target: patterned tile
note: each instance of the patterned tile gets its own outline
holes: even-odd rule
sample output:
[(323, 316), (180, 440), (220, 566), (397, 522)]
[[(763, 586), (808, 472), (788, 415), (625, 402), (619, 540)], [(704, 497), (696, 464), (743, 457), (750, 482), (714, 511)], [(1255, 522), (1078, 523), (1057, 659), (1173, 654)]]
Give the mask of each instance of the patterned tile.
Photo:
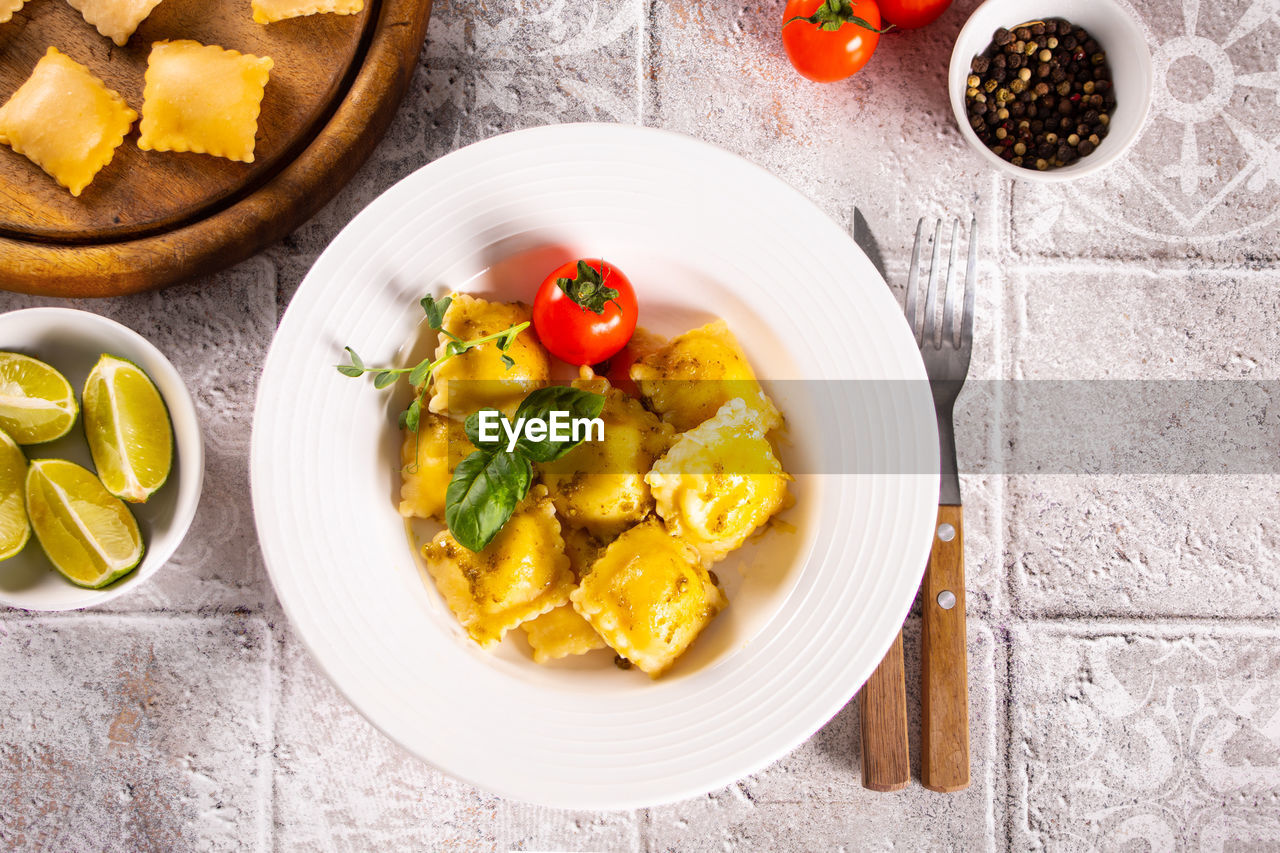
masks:
[(1216, 629), (1198, 625), (1161, 628), (1146, 626), (1076, 630), (1044, 626), (1017, 632), (1013, 653), (1012, 849), (1033, 850), (1118, 849), (1232, 851), (1280, 849), (1280, 667), (1274, 631)]
[(1136, 12), (1145, 25), (1156, 71), (1152, 116), (1142, 136), (1126, 158), (1099, 175), (1055, 187), (1016, 183), (1012, 195), (1012, 246), (1025, 254), (1142, 260), (1160, 258), (1259, 266), (1275, 260), (1280, 214), (1274, 203), (1280, 158), (1273, 139), (1280, 128), (1280, 73), (1275, 58), (1280, 47), (1280, 25), (1268, 3), (1244, 0), (1207, 4), (1192, 0), (1174, 4), (1153, 0), (1132, 0)]
[(919, 622), (912, 619), (905, 634), (909, 720), (914, 781), (908, 789), (890, 794), (871, 792), (860, 785), (859, 711), (855, 700), (803, 746), (765, 770), (704, 797), (649, 810), (649, 848), (654, 851), (684, 851), (789, 849), (798, 850), (995, 850), (996, 807), (1005, 783), (997, 749), (999, 721), (1003, 713), (1003, 694), (996, 675), (1004, 669), (1003, 648), (997, 650), (991, 630), (973, 622), (969, 627), (970, 728), (972, 783), (966, 791), (941, 796), (919, 786)]
[(370, 726), (333, 688), (288, 633), (281, 647), (275, 790), (276, 835), (283, 849), (303, 851), (358, 851), (374, 849), (471, 850), (523, 849), (538, 850), (640, 850), (639, 825), (636, 813), (572, 812), (553, 810), (502, 799), (440, 773), (400, 748)]
[(271, 729), (268, 709), (271, 643), (265, 623), (253, 616), (215, 618), (80, 616), (32, 619), (21, 617), (0, 619), (0, 670), (5, 673), (4, 697), (0, 702), (0, 847), (10, 850), (239, 850), (266, 847), (269, 829)]

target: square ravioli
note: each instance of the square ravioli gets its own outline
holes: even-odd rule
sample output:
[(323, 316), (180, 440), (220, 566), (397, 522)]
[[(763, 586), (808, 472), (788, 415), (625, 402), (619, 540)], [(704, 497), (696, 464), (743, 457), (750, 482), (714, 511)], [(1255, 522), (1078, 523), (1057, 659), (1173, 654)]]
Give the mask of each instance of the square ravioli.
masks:
[[(549, 358), (530, 327), (518, 334), (505, 355), (513, 361), (509, 368), (496, 341), (483, 343), (448, 360), (435, 370), (429, 411), (460, 419), (483, 408), (497, 409), (510, 416), (529, 392), (547, 385), (550, 369)], [(532, 320), (528, 306), (519, 302), (495, 302), (463, 294), (452, 294), (452, 300), (443, 318), (442, 330), (462, 340), (471, 340), (500, 333), (511, 327)], [(436, 354), (437, 358), (445, 356), (450, 339), (442, 332)]]
[(584, 654), (594, 650), (606, 648), (606, 644), (588, 622), (569, 605), (565, 604), (521, 625), (533, 650), (533, 658), (538, 664), (565, 657)]
[(447, 605), (471, 637), (484, 649), (499, 643), (506, 631), (566, 603), (575, 584), (554, 508), (544, 488), (536, 485), (491, 543), (480, 552), (473, 552), (458, 543), (446, 529), (423, 548), (426, 565)]
[(110, 89), (88, 69), (51, 46), (28, 78), (0, 109), (0, 141), (38, 165), (74, 196), (78, 196), (108, 162), (138, 116), (117, 93)]
[(356, 14), (363, 10), (363, 0), (252, 0), (253, 19), (256, 23), (266, 24), (292, 18), (324, 13), (330, 13), (342, 15)]
[(100, 34), (112, 40), (116, 45), (124, 46), (138, 27), (162, 0), (66, 0), (69, 4), (81, 14), (85, 21), (96, 28)]
[(401, 500), (398, 508), (401, 515), (407, 518), (435, 518), (444, 522), (446, 493), (454, 468), (475, 450), (466, 435), (463, 422), (430, 413), (422, 413), (417, 433), (405, 429), (401, 451)]
[(647, 475), (659, 514), (672, 534), (680, 536), (696, 548), (704, 564), (709, 565), (724, 558), (731, 551), (741, 546), (748, 536), (788, 503), (787, 479), (756, 415), (740, 398), (725, 403), (715, 416), (682, 435)]
[(668, 669), (728, 601), (700, 562), (698, 553), (691, 545), (669, 534), (658, 520), (652, 517), (625, 532), (606, 549), (570, 596), (574, 608), (584, 617), (612, 649), (654, 678)]
[(677, 336), (661, 348), (647, 355), (631, 366), (630, 375), (651, 407), (679, 432), (684, 432), (712, 417), (724, 403), (733, 398), (742, 398), (758, 413), (767, 431), (781, 426), (781, 414), (763, 392), (740, 344), (724, 320), (718, 320)]
[(0, 23), (5, 23), (9, 21), (15, 12), (19, 11), (25, 4), (25, 0), (0, 0)]
[(547, 486), (560, 518), (570, 527), (584, 527), (597, 537), (614, 537), (641, 520), (653, 509), (653, 500), (644, 477), (656, 460), (666, 452), (674, 437), (672, 429), (631, 396), (611, 387), (605, 379), (576, 380), (572, 387), (605, 395), (602, 417), (606, 441), (582, 443), (557, 460), (539, 466), (543, 484)]
[(260, 107), (273, 62), (269, 57), (259, 57), (189, 40), (155, 42), (151, 51), (146, 72), (138, 147), (144, 150), (202, 153), (243, 162), (253, 162)]

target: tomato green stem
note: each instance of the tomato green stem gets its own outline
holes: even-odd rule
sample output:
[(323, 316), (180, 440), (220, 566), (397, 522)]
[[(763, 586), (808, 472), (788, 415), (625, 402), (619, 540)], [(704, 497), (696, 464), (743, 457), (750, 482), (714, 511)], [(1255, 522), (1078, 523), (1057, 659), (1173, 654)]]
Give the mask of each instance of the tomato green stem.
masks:
[(783, 22), (785, 27), (799, 20), (818, 26), (823, 31), (838, 31), (844, 24), (851, 24), (878, 34), (885, 34), (894, 28), (892, 24), (882, 29), (876, 28), (864, 19), (853, 14), (853, 3), (849, 0), (825, 0), (811, 16), (795, 16)]

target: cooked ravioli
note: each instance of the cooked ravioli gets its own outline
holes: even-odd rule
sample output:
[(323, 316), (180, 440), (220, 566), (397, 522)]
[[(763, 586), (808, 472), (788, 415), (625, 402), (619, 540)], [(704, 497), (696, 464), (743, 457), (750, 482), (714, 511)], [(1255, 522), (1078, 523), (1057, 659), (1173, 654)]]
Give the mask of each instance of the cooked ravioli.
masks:
[(579, 580), (589, 572), (592, 566), (607, 546), (609, 540), (603, 540), (594, 536), (584, 528), (565, 527), (562, 532), (565, 543), (565, 550), (570, 562), (570, 566), (575, 576)]
[(669, 343), (639, 360), (631, 368), (631, 376), (652, 408), (679, 432), (689, 430), (711, 417), (730, 399), (741, 398), (758, 413), (767, 431), (781, 425), (781, 415), (762, 390), (740, 344), (723, 320), (717, 320), (673, 338)]
[(788, 503), (787, 477), (775, 456), (757, 416), (740, 398), (725, 403), (714, 417), (681, 435), (665, 456), (657, 462), (647, 476), (659, 513), (670, 532), (688, 541), (698, 551), (704, 564), (711, 565), (742, 545), (748, 536)]
[(401, 451), (401, 485), (399, 511), (403, 517), (444, 519), (446, 491), (454, 470), (475, 449), (466, 436), (463, 423), (436, 414), (422, 413), (418, 432), (405, 431)]
[(538, 663), (544, 663), (567, 656), (584, 654), (593, 650), (606, 648), (606, 644), (590, 624), (569, 605), (565, 604), (521, 625), (533, 650), (533, 660)]
[(162, 0), (66, 0), (72, 7), (80, 12), (85, 21), (95, 27), (100, 34), (114, 41), (115, 45), (124, 46), (138, 27)]
[(109, 163), (137, 116), (117, 93), (111, 90), (85, 66), (50, 46), (29, 77), (0, 109), (0, 141), (34, 162), (74, 196), (79, 196), (103, 167)]
[(422, 549), (426, 564), (444, 600), (472, 639), (486, 649), (498, 643), (508, 630), (566, 603), (575, 583), (554, 509), (544, 487), (536, 485), (491, 543), (480, 552), (473, 552), (459, 544), (447, 530), (441, 532)]
[(260, 109), (273, 60), (190, 40), (155, 42), (150, 53), (146, 72), (138, 147), (145, 150), (201, 153), (243, 162), (253, 162)]
[(12, 18), (13, 14), (21, 9), (27, 0), (0, 0), (0, 24), (8, 22)]
[(606, 395), (601, 418), (604, 423), (604, 441), (583, 442), (559, 460), (538, 466), (560, 517), (570, 527), (584, 527), (597, 536), (612, 538), (644, 518), (653, 508), (653, 500), (644, 478), (656, 459), (666, 452), (674, 437), (671, 427), (644, 408), (638, 400), (610, 386), (605, 379), (576, 380), (573, 387)]
[[(549, 357), (530, 328), (517, 335), (505, 355), (514, 362), (509, 369), (502, 359), (503, 354), (496, 341), (486, 342), (448, 360), (436, 370), (429, 409), (460, 420), (484, 407), (498, 409), (510, 416), (528, 393), (546, 385), (549, 377)], [(470, 340), (502, 332), (513, 325), (530, 321), (529, 307), (519, 302), (493, 302), (464, 294), (454, 294), (443, 319), (443, 331), (463, 340)], [(450, 340), (446, 334), (441, 334), (436, 357), (445, 356)]]
[(364, 7), (363, 0), (252, 0), (253, 20), (258, 23), (265, 24), (292, 18), (324, 13), (346, 15), (359, 13)]
[(570, 597), (574, 609), (585, 618), (611, 648), (654, 678), (668, 669), (727, 602), (701, 563), (697, 551), (689, 544), (669, 534), (658, 520), (652, 517), (625, 532), (607, 548)]

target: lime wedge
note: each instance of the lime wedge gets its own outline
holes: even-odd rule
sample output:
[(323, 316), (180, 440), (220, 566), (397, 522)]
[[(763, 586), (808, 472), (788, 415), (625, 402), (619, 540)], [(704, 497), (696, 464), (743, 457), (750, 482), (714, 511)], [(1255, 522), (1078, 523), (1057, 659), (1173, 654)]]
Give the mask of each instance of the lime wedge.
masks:
[(144, 548), (138, 526), (129, 508), (120, 500), (109, 493), (94, 474), (81, 466), (64, 460), (43, 459), (31, 461), (26, 479), (27, 508), (32, 527), (46, 554), (57, 569), (75, 584), (92, 588), (105, 586), (135, 568), (141, 560)]
[(70, 384), (58, 371), (46, 363), (22, 354), (10, 352), (0, 352), (0, 428), (5, 431), (20, 445), (48, 442), (66, 434), (75, 422), (77, 409), (74, 393)]
[(160, 394), (148, 376), (131, 361), (103, 354), (86, 380), (83, 395), (85, 431), (99, 477), (109, 492), (129, 502), (144, 502), (167, 481), (171, 468), (173, 452), (172, 429), (167, 409)]
[(31, 530), (28, 520), (24, 493), (27, 462), (25, 455), (14, 440), (0, 429), (0, 560), (8, 559), (20, 552), (29, 539)]

